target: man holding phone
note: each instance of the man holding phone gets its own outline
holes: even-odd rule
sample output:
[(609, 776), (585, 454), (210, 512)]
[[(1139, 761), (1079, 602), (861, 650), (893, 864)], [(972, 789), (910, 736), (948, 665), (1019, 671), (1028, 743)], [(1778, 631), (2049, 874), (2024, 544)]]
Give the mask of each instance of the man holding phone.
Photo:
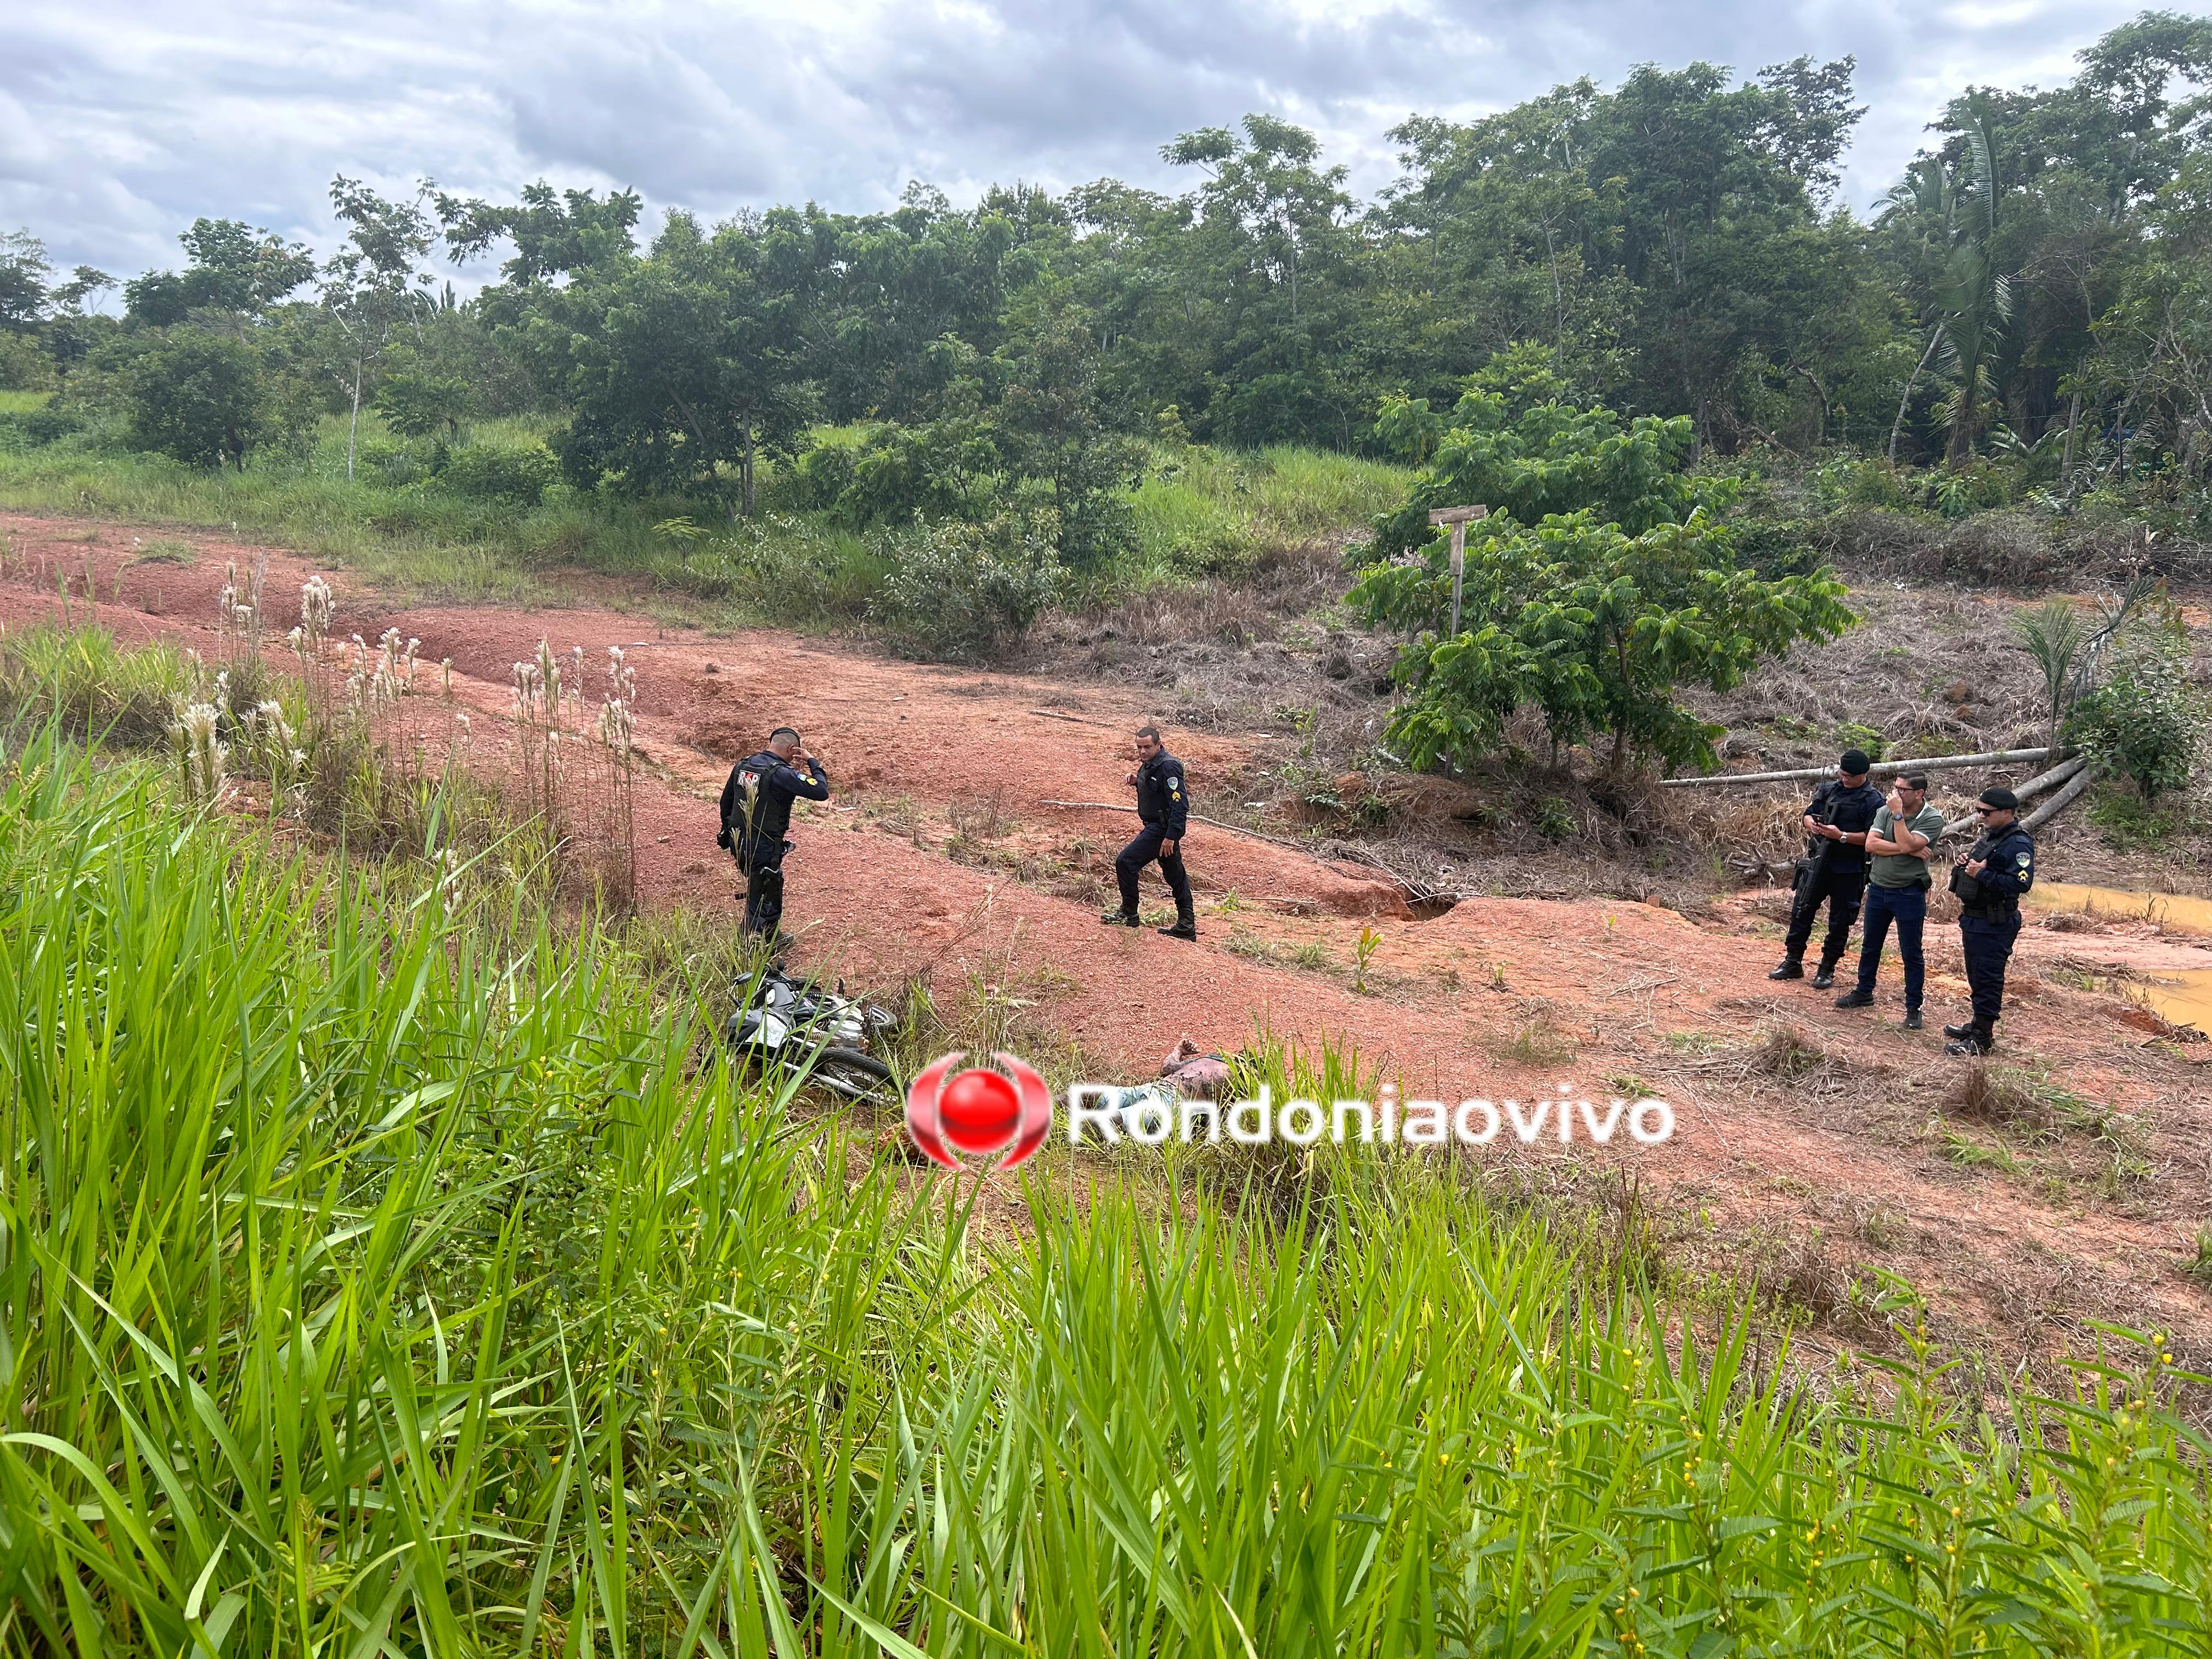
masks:
[(824, 801), (830, 797), (829, 781), (817, 757), (804, 749), (797, 731), (781, 726), (772, 733), (766, 748), (734, 766), (720, 799), (721, 829), (717, 843), (732, 853), (746, 879), (744, 934), (765, 938), (774, 948), (784, 902), (782, 861), (794, 844), (785, 837), (795, 799)]
[(1910, 772), (1899, 777), (1868, 830), (1864, 845), (1870, 861), (1862, 915), (1862, 943), (1856, 988), (1836, 1000), (1838, 1009), (1870, 1006), (1886, 938), (1894, 922), (1903, 965), (1906, 1030), (1920, 1030), (1925, 975), (1923, 940), (1928, 893), (1932, 884), (1927, 856), (1945, 827), (1942, 814), (1929, 802), (1927, 775)]

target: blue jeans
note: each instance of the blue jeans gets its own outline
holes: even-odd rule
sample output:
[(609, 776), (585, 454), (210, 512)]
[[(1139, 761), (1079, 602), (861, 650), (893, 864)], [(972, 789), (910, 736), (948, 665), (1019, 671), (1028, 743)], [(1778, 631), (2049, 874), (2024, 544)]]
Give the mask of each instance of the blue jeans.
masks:
[(1905, 1006), (1909, 1011), (1921, 1007), (1924, 983), (1923, 927), (1926, 913), (1926, 892), (1917, 886), (1897, 888), (1869, 884), (1865, 891), (1863, 912), (1863, 935), (1856, 985), (1859, 993), (1873, 994), (1885, 939), (1894, 921), (1904, 969)]

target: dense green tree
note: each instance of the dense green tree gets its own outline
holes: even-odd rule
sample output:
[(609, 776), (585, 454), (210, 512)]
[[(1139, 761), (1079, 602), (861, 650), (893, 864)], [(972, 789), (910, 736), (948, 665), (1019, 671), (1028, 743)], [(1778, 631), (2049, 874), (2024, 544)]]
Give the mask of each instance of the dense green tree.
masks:
[(374, 401), (391, 428), (404, 435), (420, 437), (441, 434), (449, 439), (458, 438), (462, 421), (472, 411), (472, 398), (469, 381), (461, 375), (407, 368), (386, 374)]
[(128, 373), (126, 402), (131, 441), (138, 447), (168, 455), (191, 465), (217, 467), (227, 464), (242, 470), (247, 455), (268, 434), (269, 400), (256, 353), (234, 337), (194, 327), (179, 327), (137, 356)]
[[(1729, 689), (1759, 661), (1802, 639), (1832, 638), (1854, 621), (1828, 572), (1766, 580), (1740, 567), (1715, 510), (1727, 503), (1729, 486), (1684, 470), (1695, 435), (1688, 417), (1623, 419), (1611, 410), (1529, 402), (1516, 415), (1506, 394), (1474, 387), (1464, 396), (1402, 507), (1376, 521), (1375, 550), (1389, 556), (1364, 570), (1348, 602), (1370, 622), (1414, 635), (1400, 656), (1396, 676), (1413, 694), (1393, 714), (1389, 735), (1413, 765), (1467, 762), (1495, 747), (1516, 708), (1537, 708), (1556, 745), (1609, 738), (1608, 769), (1617, 773), (1640, 748), (1669, 766), (1711, 763), (1714, 728), (1697, 720), (1674, 699), (1680, 684)], [(1453, 584), (1443, 540), (1426, 522), (1431, 507), (1480, 503), (1494, 510), (1469, 540), (1460, 629), (1450, 628)], [(1419, 412), (1409, 400), (1386, 408), (1384, 428), (1403, 429)]]
[[(1990, 331), (1975, 376), (1950, 362), (1941, 409), (1948, 454), (1958, 463), (1976, 434), (1961, 429), (1959, 416), (1973, 412), (1981, 428), (1995, 432), (1999, 408), (2008, 440), (2036, 437), (2052, 423), (2063, 423), (2061, 475), (2072, 480), (2101, 413), (2116, 413), (2129, 388), (2125, 363), (2100, 356), (2106, 317), (2135, 272), (2156, 260), (2161, 225), (2149, 216), (2150, 205), (2205, 145), (2203, 100), (2176, 97), (2177, 91), (2212, 82), (2212, 20), (2148, 11), (2080, 53), (2081, 74), (2051, 89), (1970, 88), (1953, 100), (1934, 125), (1942, 137), (1936, 149), (1915, 164), (1913, 182), (1925, 197), (1928, 171), (1939, 167), (1981, 212), (1978, 240), (1986, 251), (1987, 285), (2004, 284), (2008, 312), (2001, 329)], [(1914, 261), (1921, 238), (1893, 251), (1899, 286), (1926, 307), (1927, 274)], [(1923, 334), (1942, 368), (1958, 342)]]
[(617, 267), (635, 253), (634, 230), (641, 211), (641, 198), (635, 191), (610, 191), (604, 198), (589, 190), (556, 191), (543, 179), (522, 189), (518, 204), (501, 204), (434, 191), (433, 198), (452, 258), (458, 261), (477, 256), (502, 241), (512, 250), (501, 267), (502, 300), (526, 297), (534, 288), (588, 271)]
[(27, 230), (0, 234), (0, 330), (21, 335), (32, 332), (44, 318), (47, 303), (47, 278), (52, 274), (44, 242)]
[(1181, 406), (1200, 411), (1200, 429), (1237, 444), (1294, 441), (1347, 446), (1367, 411), (1341, 371), (1358, 287), (1359, 244), (1342, 167), (1323, 168), (1313, 134), (1273, 117), (1253, 113), (1243, 118), (1241, 136), (1217, 127), (1187, 133), (1163, 149), (1164, 159), (1206, 175), (1187, 204), (1188, 220), (1170, 273), (1182, 315), (1194, 328), (1194, 380)]
[[(1686, 471), (1695, 434), (1688, 417), (1623, 416), (1606, 407), (1580, 409), (1557, 401), (1524, 402), (1516, 415), (1505, 392), (1485, 390), (1472, 385), (1429, 446), (1432, 456), (1401, 508), (1376, 523), (1376, 546), (1413, 548), (1433, 538), (1426, 515), (1431, 508), (1480, 504), (1531, 526), (1551, 515), (1591, 509), (1635, 535), (1662, 524), (1684, 522), (1700, 508), (1718, 508), (1730, 498), (1732, 484)], [(1416, 426), (1425, 410), (1422, 400), (1386, 400), (1376, 429), (1386, 437)]]
[(1038, 230), (1036, 203), (1026, 193), (995, 192), (971, 213), (956, 212), (940, 193), (914, 185), (894, 213), (856, 217), (828, 215), (812, 208), (787, 233), (806, 240), (819, 283), (814, 316), (808, 323), (806, 362), (833, 420), (880, 418), (905, 421), (924, 414), (942, 386), (942, 359), (933, 355), (940, 341), (953, 337), (988, 356), (1000, 344), (1006, 300), (1037, 275), (1038, 259), (1024, 237)]
[(1060, 561), (1079, 570), (1100, 562), (1129, 546), (1135, 531), (1128, 494), (1143, 471), (1146, 452), (1133, 439), (1109, 428), (1100, 395), (1097, 344), (1075, 319), (1062, 313), (1043, 319), (1018, 345), (1003, 349), (1005, 388), (996, 413), (1001, 452), (1013, 472), (1037, 481), (1048, 495), (1054, 516), (1055, 548)]
[[(1426, 294), (1399, 301), (1413, 314), (1464, 319), (1457, 335), (1433, 322), (1421, 331), (1447, 345), (1442, 368), (1456, 379), (1514, 340), (1547, 340), (1558, 373), (1586, 392), (1618, 394), (1632, 409), (1691, 413), (1700, 441), (1775, 437), (1775, 428), (1817, 443), (1850, 403), (1879, 395), (1854, 377), (1854, 363), (1884, 349), (1892, 323), (1887, 306), (1861, 300), (1874, 275), (1860, 226), (1825, 207), (1840, 149), (1862, 112), (1850, 103), (1850, 60), (1820, 66), (1802, 58), (1733, 87), (1725, 70), (1702, 63), (1673, 73), (1645, 66), (1609, 94), (1585, 80), (1466, 127), (1419, 117), (1396, 128), (1404, 173), (1372, 218), (1378, 233), (1421, 255), (1390, 262), (1394, 279), (1423, 283)], [(1434, 380), (1407, 364), (1399, 383), (1436, 399)]]
[(1901, 246), (1911, 293), (1929, 331), (1923, 362), (1931, 358), (1951, 375), (1952, 390), (1944, 403), (1949, 459), (1954, 466), (1963, 463), (1980, 430), (1982, 404), (1992, 388), (1990, 367), (2014, 311), (2012, 278), (2004, 267), (1998, 236), (2002, 194), (1996, 170), (1995, 112), (1984, 100), (1972, 111), (1972, 125), (1960, 164), (1953, 168), (1934, 155), (1919, 158), (1889, 197), (1883, 223)]
[(190, 258), (183, 272), (149, 271), (123, 284), (128, 317), (152, 327), (182, 323), (198, 311), (257, 316), (315, 278), (317, 266), (311, 249), (239, 221), (199, 218), (179, 237)]
[(1418, 638), (1401, 653), (1397, 676), (1413, 695), (1393, 713), (1389, 734), (1412, 765), (1468, 762), (1497, 748), (1508, 716), (1525, 704), (1540, 710), (1553, 741), (1569, 746), (1602, 734), (1609, 739), (1607, 769), (1618, 773), (1639, 748), (1669, 766), (1713, 763), (1717, 727), (1698, 720), (1676, 701), (1675, 687), (1688, 682), (1721, 691), (1736, 685), (1756, 663), (1803, 639), (1830, 639), (1850, 624), (1842, 585), (1824, 574), (1766, 580), (1735, 566), (1729, 532), (1699, 514), (1685, 523), (1663, 522), (1636, 535), (1584, 508), (1528, 526), (1504, 519), (1471, 544), (1461, 631), (1449, 632), (1450, 580), (1441, 555), (1370, 568), (1352, 592), (1352, 602), (1370, 622), (1415, 630)]
[(1080, 570), (1127, 548), (1135, 532), (1128, 494), (1143, 469), (1144, 447), (1109, 422), (1099, 387), (1098, 347), (1079, 321), (1063, 310), (1024, 319), (1006, 344), (988, 360), (957, 337), (945, 337), (927, 356), (932, 389), (914, 422), (876, 422), (855, 443), (830, 436), (798, 459), (803, 494), (812, 506), (834, 508), (857, 524), (909, 520), (1042, 520), (1028, 532), (1048, 539), (1057, 561)]
[(644, 257), (613, 257), (574, 273), (565, 287), (537, 289), (519, 333), (520, 346), (574, 411), (557, 448), (570, 477), (588, 487), (604, 482), (632, 493), (723, 488), (726, 470), (734, 471), (738, 507), (749, 517), (756, 511), (756, 460), (763, 451), (789, 454), (817, 415), (804, 332), (821, 279), (817, 243), (802, 216), (782, 210), (764, 217), (744, 216), (709, 233), (690, 216), (673, 212)]

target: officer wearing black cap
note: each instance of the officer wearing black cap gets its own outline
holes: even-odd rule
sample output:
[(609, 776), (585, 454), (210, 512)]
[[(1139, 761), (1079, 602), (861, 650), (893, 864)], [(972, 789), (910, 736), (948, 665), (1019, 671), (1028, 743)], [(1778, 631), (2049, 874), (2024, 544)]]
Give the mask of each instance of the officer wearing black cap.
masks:
[(2035, 848), (2017, 817), (2018, 799), (2012, 790), (1997, 786), (1984, 791), (1974, 811), (1980, 824), (1981, 836), (1952, 872), (1950, 890), (1960, 901), (1960, 927), (1973, 1013), (1969, 1022), (1944, 1027), (1948, 1054), (1972, 1056), (1988, 1054), (1994, 1047), (1993, 1028), (2001, 1013), (2008, 963), (2021, 926), (2018, 902), (2033, 886)]
[(830, 785), (818, 757), (804, 749), (797, 731), (781, 726), (771, 734), (768, 746), (733, 767), (720, 800), (721, 828), (717, 844), (731, 852), (746, 878), (744, 933), (750, 937), (766, 936), (772, 945), (776, 942), (784, 892), (783, 860), (795, 844), (785, 838), (794, 799), (827, 800)]
[(1820, 963), (1812, 982), (1815, 989), (1828, 989), (1860, 909), (1868, 875), (1866, 837), (1885, 799), (1868, 781), (1870, 757), (1856, 748), (1840, 756), (1837, 778), (1820, 786), (1801, 821), (1809, 837), (1807, 854), (1796, 861), (1796, 880), (1784, 960), (1768, 975), (1772, 980), (1802, 978), (1802, 957), (1823, 901), (1830, 907)]

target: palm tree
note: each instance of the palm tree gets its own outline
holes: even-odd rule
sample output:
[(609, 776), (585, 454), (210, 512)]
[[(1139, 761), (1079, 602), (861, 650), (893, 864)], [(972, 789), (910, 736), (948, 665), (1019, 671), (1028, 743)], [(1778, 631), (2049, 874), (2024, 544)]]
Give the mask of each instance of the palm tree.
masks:
[(1999, 267), (1996, 249), (1999, 198), (1993, 137), (1994, 109), (1978, 92), (1968, 100), (1969, 117), (1962, 133), (1966, 153), (1954, 172), (1936, 157), (1922, 156), (1889, 194), (1882, 222), (1908, 239), (1923, 298), (1922, 311), (1933, 325), (1927, 349), (1907, 385), (1891, 439), (1891, 459), (1912, 388), (1931, 359), (1956, 379), (1956, 388), (1948, 400), (1948, 461), (1955, 469), (1971, 454), (1988, 385), (1987, 367), (2013, 313), (2011, 276)]

